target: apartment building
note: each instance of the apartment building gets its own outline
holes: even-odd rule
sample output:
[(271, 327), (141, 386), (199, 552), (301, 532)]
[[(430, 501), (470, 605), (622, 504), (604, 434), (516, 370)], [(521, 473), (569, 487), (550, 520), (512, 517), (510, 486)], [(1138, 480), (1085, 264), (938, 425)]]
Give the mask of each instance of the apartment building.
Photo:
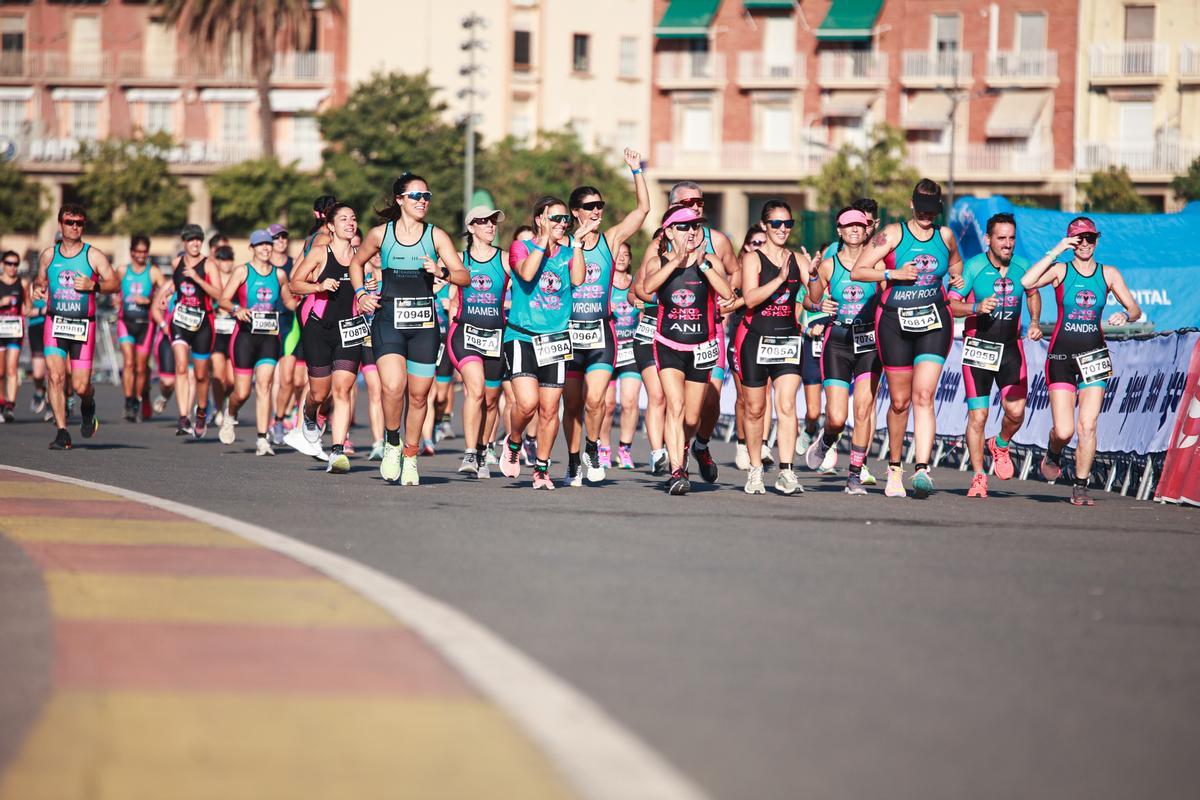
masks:
[[(193, 219), (205, 223), (211, 218), (203, 177), (226, 165), (260, 155), (258, 96), (245, 42), (235, 38), (221, 55), (193, 49), (187, 38), (157, 18), (155, 7), (143, 1), (71, 2), (0, 2), (0, 156), (12, 160), (51, 189), (55, 204), (69, 196), (79, 169), (77, 154), (81, 143), (112, 137), (130, 137), (138, 130), (170, 133), (179, 145), (169, 154), (171, 165), (193, 192)], [(274, 139), (279, 157), (311, 167), (320, 163), (320, 140), (314, 113), (345, 98), (346, 30), (328, 11), (319, 11), (302, 49), (278, 53), (270, 93)]]
[(1110, 166), (1126, 167), (1141, 193), (1170, 211), (1179, 205), (1168, 185), (1173, 176), (1184, 173), (1192, 161), (1200, 156), (1200, 5), (1193, 0), (1161, 0), (1157, 2), (1106, 0), (1090, 0), (1080, 4), (1079, 87), (1076, 118), (1076, 167), (1083, 174)]

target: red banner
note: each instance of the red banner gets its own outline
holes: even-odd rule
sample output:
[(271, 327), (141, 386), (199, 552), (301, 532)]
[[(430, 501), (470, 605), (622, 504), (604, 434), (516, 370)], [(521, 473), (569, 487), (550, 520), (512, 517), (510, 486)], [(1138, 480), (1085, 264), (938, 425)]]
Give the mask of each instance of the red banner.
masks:
[(1169, 449), (1167, 453), (1161, 478), (1156, 488), (1155, 499), (1168, 502), (1193, 504), (1200, 506), (1200, 341), (1193, 349), (1188, 369), (1187, 383), (1176, 412), (1176, 419)]

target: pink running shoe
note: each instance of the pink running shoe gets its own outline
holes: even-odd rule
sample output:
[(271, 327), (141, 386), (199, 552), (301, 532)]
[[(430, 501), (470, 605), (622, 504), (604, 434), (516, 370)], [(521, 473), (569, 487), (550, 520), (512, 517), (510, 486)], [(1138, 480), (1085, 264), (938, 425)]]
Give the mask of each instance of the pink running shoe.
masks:
[(535, 469), (533, 473), (533, 489), (538, 489), (553, 490), (556, 488), (552, 480), (547, 472)]
[(612, 467), (611, 454), (611, 450), (610, 446), (601, 444), (598, 448), (599, 460), (601, 466), (607, 469)]
[(1014, 466), (1012, 462), (1008, 448), (1001, 448), (997, 446), (994, 437), (986, 441), (987, 448), (993, 460), (993, 468), (996, 476), (1001, 480), (1008, 480), (1012, 478), (1014, 474)]
[(635, 466), (631, 455), (631, 451), (629, 447), (621, 445), (618, 449), (619, 467), (623, 469), (633, 470)]

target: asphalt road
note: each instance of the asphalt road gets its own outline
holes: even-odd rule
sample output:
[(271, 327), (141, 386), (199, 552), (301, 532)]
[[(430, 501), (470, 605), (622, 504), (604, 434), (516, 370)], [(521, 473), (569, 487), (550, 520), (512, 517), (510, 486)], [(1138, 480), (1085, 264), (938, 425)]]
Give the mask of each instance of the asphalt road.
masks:
[(992, 499), (967, 501), (965, 472), (935, 470), (940, 491), (926, 501), (846, 497), (841, 479), (803, 474), (804, 496), (745, 496), (727, 444), (715, 447), (724, 480), (684, 498), (667, 497), (645, 473), (611, 473), (606, 485), (536, 493), (501, 476), (480, 484), (455, 475), (461, 439), (448, 441), (446, 454), (422, 460), (422, 487), (387, 486), (360, 454), (349, 477), (325, 475), (322, 465), (298, 454), (254, 458), (252, 426), (242, 425), (236, 446), (176, 439), (170, 423), (122, 424), (117, 394), (106, 388), (101, 395), (101, 431), (68, 453), (49, 452), (50, 425), (28, 421), (0, 426), (0, 461), (131, 488), (242, 518), (369, 564), (459, 608), (580, 689), (715, 797), (739, 800), (774, 798), (1193, 798), (1200, 777), (1200, 520), (1195, 512), (1099, 493), (1094, 509), (1072, 508), (1065, 487), (1030, 482), (992, 483)]

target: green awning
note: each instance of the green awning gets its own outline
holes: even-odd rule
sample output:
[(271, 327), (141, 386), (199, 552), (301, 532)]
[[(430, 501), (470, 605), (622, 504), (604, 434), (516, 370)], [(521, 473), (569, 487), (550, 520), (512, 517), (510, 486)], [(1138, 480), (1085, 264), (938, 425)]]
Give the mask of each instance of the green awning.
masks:
[(820, 41), (853, 41), (871, 38), (873, 29), (881, 8), (883, 0), (834, 0), (825, 18), (817, 29), (816, 36)]
[(773, 9), (790, 9), (796, 7), (796, 0), (743, 0), (743, 7), (748, 10)]
[(658, 39), (707, 39), (709, 26), (721, 0), (672, 0), (654, 32)]

